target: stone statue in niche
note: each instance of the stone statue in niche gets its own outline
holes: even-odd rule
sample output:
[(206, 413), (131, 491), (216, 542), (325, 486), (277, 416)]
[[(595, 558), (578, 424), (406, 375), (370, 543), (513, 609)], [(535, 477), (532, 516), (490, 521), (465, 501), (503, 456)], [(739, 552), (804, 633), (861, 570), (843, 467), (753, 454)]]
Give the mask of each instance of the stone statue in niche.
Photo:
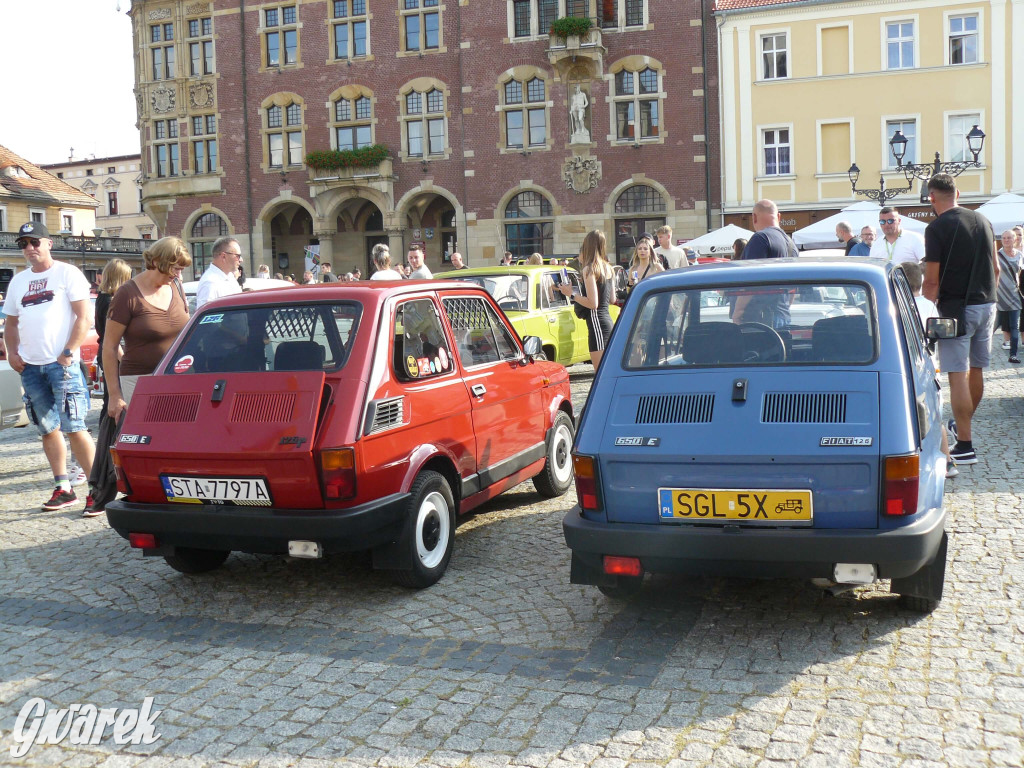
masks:
[(589, 99), (580, 84), (576, 84), (574, 93), (571, 98), (570, 107), (571, 136), (570, 143), (590, 143), (590, 134), (587, 128), (587, 110), (589, 106)]

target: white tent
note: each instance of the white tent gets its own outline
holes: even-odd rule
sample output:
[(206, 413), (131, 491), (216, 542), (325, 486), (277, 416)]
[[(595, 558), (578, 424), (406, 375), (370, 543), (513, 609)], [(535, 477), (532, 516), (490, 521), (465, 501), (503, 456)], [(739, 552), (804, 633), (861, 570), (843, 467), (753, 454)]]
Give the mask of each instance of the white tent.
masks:
[(734, 224), (730, 224), (686, 242), (683, 247), (691, 249), (699, 253), (726, 254), (731, 256), (733, 252), (733, 243), (738, 238), (748, 239), (755, 233)]
[(992, 225), (995, 236), (998, 240), (1002, 232), (1015, 226), (1024, 223), (1024, 196), (1011, 193), (1005, 193), (997, 196), (988, 202), (978, 207), (977, 212), (988, 218)]
[[(798, 247), (807, 248), (838, 247), (835, 228), (840, 221), (847, 221), (852, 225), (854, 235), (858, 235), (864, 226), (870, 226), (875, 229), (877, 235), (880, 231), (878, 219), (881, 206), (871, 201), (862, 201), (846, 207), (842, 211), (794, 232), (793, 239)], [(905, 230), (923, 234), (926, 225), (910, 217), (901, 216), (901, 227)]]

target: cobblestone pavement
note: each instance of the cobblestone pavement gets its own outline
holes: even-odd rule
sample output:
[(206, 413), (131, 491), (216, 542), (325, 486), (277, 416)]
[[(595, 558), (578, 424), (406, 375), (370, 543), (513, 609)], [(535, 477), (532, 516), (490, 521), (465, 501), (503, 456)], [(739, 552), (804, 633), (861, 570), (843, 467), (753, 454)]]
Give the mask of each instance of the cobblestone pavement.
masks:
[[(399, 588), (356, 556), (307, 561), (236, 554), (218, 571), (189, 578), (132, 551), (101, 519), (82, 519), (79, 511), (39, 512), (49, 481), (38, 438), (28, 430), (4, 430), (0, 444), (0, 764), (44, 766), (553, 766), (828, 766), (1021, 766), (1024, 762), (1024, 522), (1019, 479), (1024, 469), (1021, 428), (1024, 378), (998, 351), (974, 434), (981, 458), (947, 488), (951, 531), (946, 598), (931, 617), (902, 612), (883, 587), (833, 597), (799, 581), (656, 578), (632, 604), (611, 602), (593, 588), (569, 585), (569, 559), (559, 524), (576, 497), (542, 500), (529, 482), (500, 497), (459, 527), (453, 565), (438, 586), (419, 592)], [(53, 706), (137, 707), (153, 696), (160, 738), (152, 744), (118, 746), (108, 734), (97, 744), (36, 745), (23, 759), (10, 756), (11, 732), (20, 709), (35, 696)], [(572, 369), (576, 399), (584, 400), (592, 375), (589, 365)]]

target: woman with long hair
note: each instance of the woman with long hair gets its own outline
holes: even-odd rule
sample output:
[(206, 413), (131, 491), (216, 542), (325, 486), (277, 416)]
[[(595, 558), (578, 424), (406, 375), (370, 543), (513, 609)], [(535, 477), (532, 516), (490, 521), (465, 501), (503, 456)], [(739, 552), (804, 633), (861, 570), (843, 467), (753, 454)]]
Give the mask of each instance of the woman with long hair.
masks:
[[(108, 414), (116, 421), (129, 403), (139, 376), (152, 373), (189, 318), (188, 304), (179, 278), (182, 269), (191, 265), (192, 259), (184, 242), (175, 236), (161, 238), (142, 254), (146, 270), (123, 285), (114, 296), (110, 306), (102, 351), (106, 385), (109, 396)], [(124, 352), (119, 366), (117, 351), (124, 338)]]
[(373, 246), (372, 251), (372, 259), (375, 271), (369, 279), (374, 281), (385, 280), (399, 280), (403, 279), (403, 275), (391, 268), (391, 258), (389, 248), (385, 243), (378, 243)]
[(585, 310), (584, 318), (587, 324), (590, 355), (595, 369), (599, 365), (604, 349), (612, 330), (612, 322), (608, 307), (614, 299), (614, 271), (606, 257), (606, 237), (601, 230), (594, 230), (585, 235), (578, 258), (584, 285), (583, 295), (572, 293), (572, 286), (562, 282), (557, 289), (573, 303)]
[(649, 275), (664, 271), (664, 267), (654, 253), (651, 243), (645, 237), (637, 242), (628, 267), (628, 280), (630, 288)]

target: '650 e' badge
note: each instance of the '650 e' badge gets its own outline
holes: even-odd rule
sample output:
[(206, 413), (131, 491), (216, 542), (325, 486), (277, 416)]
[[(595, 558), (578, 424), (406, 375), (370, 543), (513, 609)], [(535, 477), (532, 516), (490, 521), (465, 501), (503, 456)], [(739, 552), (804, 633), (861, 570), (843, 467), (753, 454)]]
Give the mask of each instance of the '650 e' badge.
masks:
[(869, 436), (867, 437), (821, 437), (819, 445), (825, 447), (864, 447), (871, 446), (873, 442), (873, 438)]
[(647, 447), (658, 447), (660, 444), (660, 437), (630, 436), (621, 436), (615, 438), (614, 445), (617, 446)]

